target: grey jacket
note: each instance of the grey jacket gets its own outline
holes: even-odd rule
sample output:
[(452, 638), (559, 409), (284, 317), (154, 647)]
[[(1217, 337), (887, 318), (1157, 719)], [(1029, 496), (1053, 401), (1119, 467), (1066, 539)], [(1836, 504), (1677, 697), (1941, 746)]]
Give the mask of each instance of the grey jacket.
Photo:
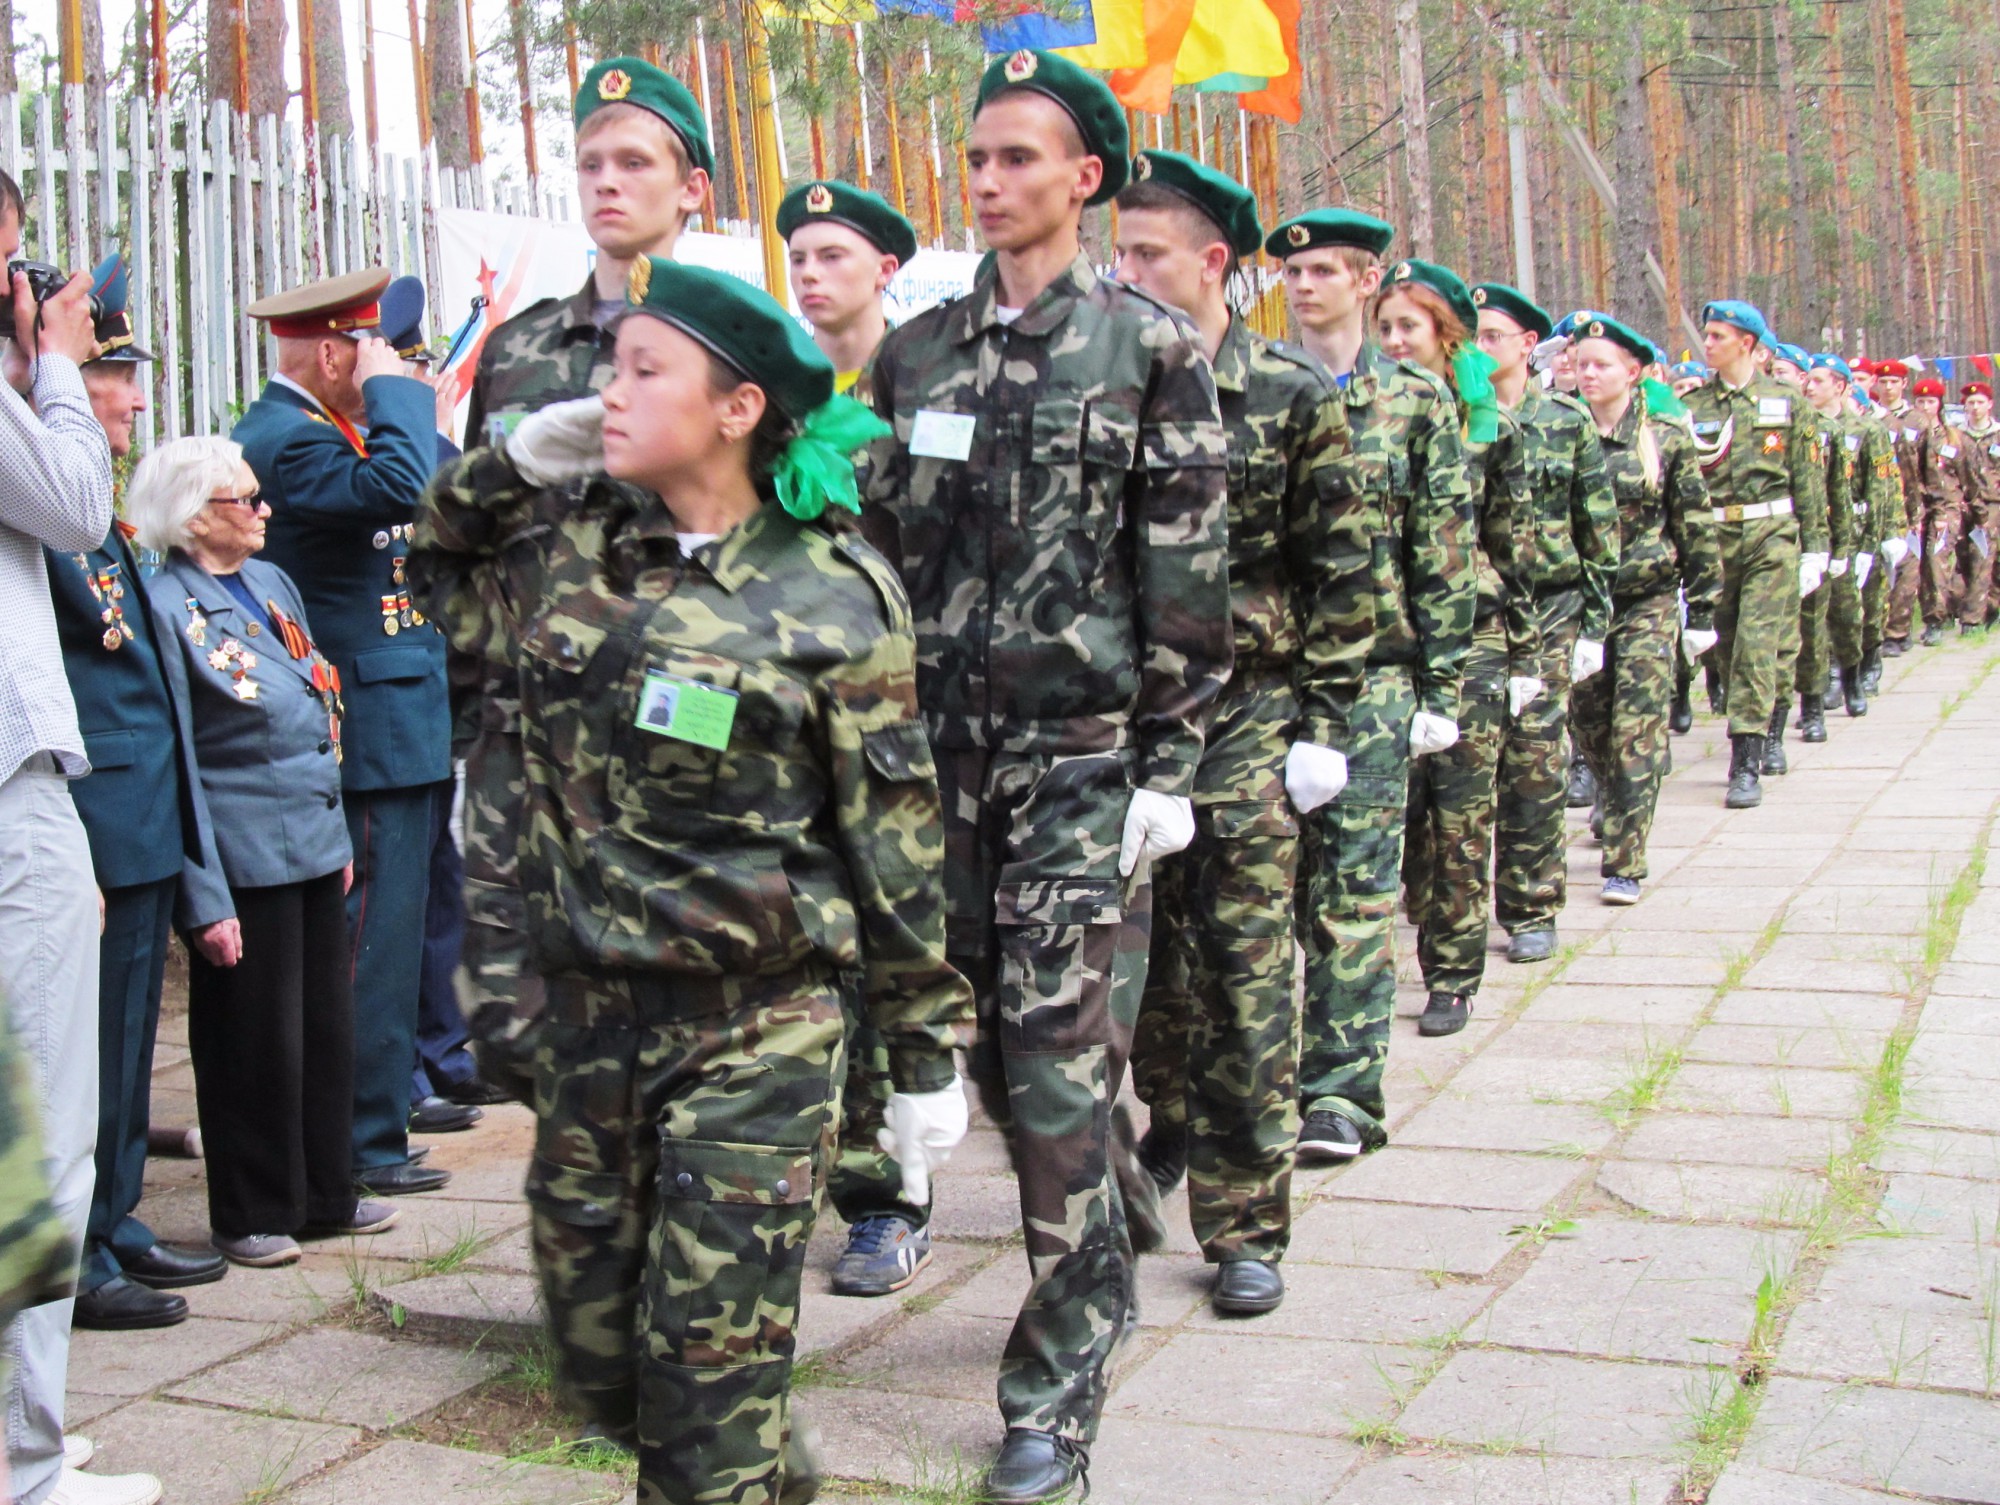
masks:
[[(175, 924), (185, 932), (234, 916), (231, 889), (295, 884), (342, 869), (352, 857), (342, 804), (339, 757), (326, 699), (313, 682), (316, 649), (294, 659), (278, 631), (252, 620), (221, 583), (176, 549), (149, 585), (150, 606), (174, 698), (189, 721), (208, 818), (203, 865), (185, 864)], [(238, 576), (258, 601), (269, 602), (308, 632), (300, 595), (290, 578), (278, 567), (251, 558)]]

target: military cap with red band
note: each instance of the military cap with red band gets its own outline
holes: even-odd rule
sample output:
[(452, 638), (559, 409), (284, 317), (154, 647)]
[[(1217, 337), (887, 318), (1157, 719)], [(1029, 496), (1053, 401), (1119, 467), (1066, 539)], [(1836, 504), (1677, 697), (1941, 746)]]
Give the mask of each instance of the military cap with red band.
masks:
[(261, 299), (248, 308), (249, 317), (265, 322), (274, 337), (308, 339), (330, 334), (362, 335), (380, 325), (379, 299), (391, 280), (388, 271), (379, 268), (354, 272), (312, 283)]

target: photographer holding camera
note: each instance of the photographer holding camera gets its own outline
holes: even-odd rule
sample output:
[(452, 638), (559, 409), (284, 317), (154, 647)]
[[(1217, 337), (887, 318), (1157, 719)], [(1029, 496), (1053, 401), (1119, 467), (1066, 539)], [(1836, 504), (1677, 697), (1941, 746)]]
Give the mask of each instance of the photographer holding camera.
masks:
[[(0, 636), (0, 989), (25, 1048), (41, 1112), (46, 1170), (57, 1213), (78, 1247), (83, 1241), (93, 1184), (98, 1095), (98, 900), (87, 839), (67, 786), (89, 771), (54, 620), (43, 548), (85, 552), (101, 544), (112, 522), (111, 457), (78, 368), (98, 353), (87, 274), (53, 288), (50, 277), (10, 266), (11, 330), (0, 352), (0, 598), (9, 604), (9, 632)], [(63, 1412), (73, 1302), (63, 1299), (30, 1308), (9, 1323), (0, 1353), (11, 1486), (25, 1505), (62, 1505), (85, 1501), (137, 1505), (158, 1498), (158, 1483), (144, 1476), (100, 1480), (64, 1468)], [(11, 264), (19, 250), (25, 207), (19, 184), (0, 173), (0, 251)]]

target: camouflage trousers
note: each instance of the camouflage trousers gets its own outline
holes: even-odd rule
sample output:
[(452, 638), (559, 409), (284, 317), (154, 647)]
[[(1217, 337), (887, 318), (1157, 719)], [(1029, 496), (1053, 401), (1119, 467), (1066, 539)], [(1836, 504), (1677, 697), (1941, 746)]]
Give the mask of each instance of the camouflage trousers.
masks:
[(1672, 591), (1618, 604), (1607, 643), (1604, 669), (1576, 686), (1571, 697), (1571, 726), (1579, 747), (1595, 776), (1603, 821), (1602, 876), (1641, 879), (1649, 876), (1645, 851), (1659, 791), (1671, 761), (1667, 721), (1672, 702), (1679, 649), (1678, 594)]
[(864, 1017), (863, 1002), (855, 988), (848, 989), (847, 1058), (837, 1146), (828, 1172), (828, 1199), (842, 1220), (850, 1226), (865, 1217), (893, 1213), (920, 1228), (928, 1223), (932, 1207), (918, 1207), (903, 1199), (901, 1170), (894, 1157), (880, 1148), (879, 1132), (886, 1127), (885, 1110), (893, 1092), (888, 1048), (879, 1031)]
[(1396, 989), (1395, 908), (1402, 860), (1410, 762), (1410, 723), (1419, 703), (1409, 668), (1398, 665), (1370, 666), (1349, 720), (1349, 784), (1331, 804), (1315, 812), (1305, 824), (1300, 922), (1306, 954), (1300, 1066), (1300, 1098), (1303, 1111), (1334, 1110), (1349, 1118), (1373, 1144), (1385, 1141), (1383, 1081)]
[(546, 1015), (535, 1032), (537, 1134), (527, 1185), (535, 1261), (565, 1390), (587, 1417), (639, 1451), (641, 1505), (776, 1505), (783, 1483), (795, 1331), (819, 1170), (831, 1138), (843, 1045), (842, 991), (832, 979), (803, 974), (776, 978), (613, 977), (549, 979)]
[(1110, 1115), (1127, 1067), (1150, 947), (1151, 881), (1143, 870), (1128, 881), (1117, 873), (1120, 842), (1131, 791), (1124, 754), (1056, 756), (934, 747), (943, 804), (948, 957), (974, 987), (979, 1029), (968, 1063), (984, 1109), (1005, 1133), (1017, 1178), (1031, 1285), (1002, 1356), (998, 1401), (1007, 1426), (1050, 1432), (1086, 1446), (1094, 1439), (1107, 1392), (1109, 1362), (1134, 1306), (1134, 1255), (1110, 1163)]
[(1830, 663), (1830, 605), (1834, 581), (1829, 578), (1823, 580), (1819, 588), (1801, 600), (1799, 624), (1799, 649), (1790, 683), (1792, 689), (1801, 695), (1821, 693), (1826, 682)]
[(1963, 593), (1961, 558), (1965, 531), (1962, 518), (1954, 511), (1939, 508), (1929, 512), (1926, 518), (1923, 543), (1923, 565), (1918, 596), (1925, 626), (1946, 624), (1956, 615)]
[(1995, 560), (1995, 532), (2000, 523), (2000, 502), (1969, 503), (1966, 509), (1965, 536), (1959, 545), (1962, 592), (1959, 614), (1959, 622), (1967, 628), (1984, 627), (1991, 608)]
[(1541, 659), (1529, 672), (1544, 681), (1545, 691), (1506, 724), (1500, 751), (1496, 800), (1495, 918), (1510, 933), (1552, 928), (1566, 903), (1567, 875), (1566, 799), (1568, 763), (1567, 716), (1571, 686), (1571, 659), (1579, 631), (1582, 602), (1580, 590), (1561, 590), (1542, 596), (1535, 604), (1542, 645)]
[(1875, 561), (1866, 584), (1860, 590), (1862, 610), (1861, 649), (1863, 658), (1879, 650), (1884, 639), (1889, 616), (1892, 573), (1887, 556), (1878, 542), (1874, 551)]
[(1713, 621), (1720, 640), (1710, 654), (1722, 672), (1730, 735), (1765, 734), (1782, 689), (1790, 685), (1798, 649), (1799, 617), (1799, 546), (1796, 525), (1790, 517), (1717, 526), (1722, 550), (1723, 586)]
[(1912, 546), (1890, 583), (1884, 638), (1903, 642), (1908, 639), (1915, 619), (1923, 569), (1921, 536), (1913, 533), (1904, 536), (1912, 541)]
[(454, 984), (483, 1079), (531, 1102), (534, 1076), (533, 1030), (546, 1006), (544, 980), (530, 969), (525, 897), (519, 885), (517, 845), (525, 808), (526, 777), (519, 733), (484, 726), (467, 752), (462, 821), (466, 926)]
[[(1851, 557), (1847, 571), (1837, 578), (1829, 579), (1818, 594), (1826, 596), (1824, 646), (1821, 650), (1822, 664), (1830, 654), (1830, 664), (1851, 669), (1859, 664), (1862, 656), (1864, 605), (1864, 589), (1857, 584), (1855, 569)], [(1872, 566), (1869, 579), (1873, 582), (1875, 570)], [(1810, 687), (1817, 692), (1819, 684)]]
[(1411, 761), (1402, 873), (1405, 911), (1417, 931), (1417, 953), (1425, 985), (1431, 991), (1475, 995), (1483, 978), (1489, 930), (1489, 878), (1494, 848), (1497, 777), (1506, 730), (1506, 684), (1509, 668), (1504, 626), (1496, 616), (1476, 625), (1461, 687), (1458, 741), (1451, 747)]
[(1289, 1240), (1291, 1179), (1298, 1131), (1296, 957), (1292, 920), (1300, 828), (1285, 794), (1282, 773), (1298, 708), (1286, 673), (1255, 669), (1236, 675), (1211, 713), (1194, 795), (1198, 831), (1191, 847), (1155, 866), (1152, 952), (1133, 1049), (1134, 1088), (1157, 1122), (1186, 1127), (1191, 1222), (1207, 1261), (1280, 1259)]

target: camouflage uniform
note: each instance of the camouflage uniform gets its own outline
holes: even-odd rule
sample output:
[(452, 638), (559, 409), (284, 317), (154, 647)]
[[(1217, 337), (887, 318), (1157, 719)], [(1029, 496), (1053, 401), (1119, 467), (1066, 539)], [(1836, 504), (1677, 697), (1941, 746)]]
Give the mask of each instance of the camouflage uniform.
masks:
[[(1849, 516), (1849, 568), (1843, 576), (1828, 582), (1827, 631), (1832, 664), (1843, 671), (1858, 671), (1863, 656), (1865, 598), (1882, 569), (1880, 527), (1887, 508), (1878, 505), (1885, 492), (1885, 481), (1876, 474), (1870, 420), (1845, 406), (1838, 417), (1839, 429), (1836, 442), (1844, 460), (1846, 505)], [(1858, 557), (1865, 554), (1872, 558), (1868, 587), (1858, 583)], [(1885, 430), (1881, 438), (1883, 468), (1894, 467)]]
[(1450, 747), (1415, 760), (1410, 771), (1402, 873), (1407, 917), (1416, 928), (1421, 973), (1430, 991), (1474, 995), (1482, 979), (1488, 931), (1488, 879), (1493, 853), (1498, 773), (1507, 721), (1506, 690), (1509, 675), (1534, 675), (1543, 661), (1538, 619), (1525, 568), (1536, 533), (1528, 439), (1515, 414), (1500, 414), (1500, 433), (1490, 445), (1465, 444), (1477, 523), (1475, 625), (1460, 693), (1459, 740)]
[[(16, 1034), (9, 1009), (0, 1000), (0, 1330), (10, 1326), (17, 1315), (28, 1307), (73, 1296), (76, 1288), (79, 1250), (51, 1199), (40, 1132), (34, 1075)], [(8, 1379), (4, 1352), (0, 1352), (0, 1389)]]
[(1990, 422), (1983, 430), (1962, 429), (1957, 440), (1964, 456), (1961, 474), (1964, 490), (1965, 537), (1960, 549), (1964, 571), (1964, 595), (1959, 618), (1962, 627), (1968, 630), (1985, 626), (1991, 603), (1996, 533), (2000, 533), (2000, 422)]
[[(1886, 414), (1885, 421), (1891, 432), (1904, 501), (1903, 533), (1911, 547), (1889, 587), (1889, 601), (1884, 636), (1887, 641), (1900, 643), (1908, 640), (1916, 611), (1923, 566), (1923, 518), (1922, 455), (1926, 421), (1915, 406), (1907, 401)], [(1885, 536), (1894, 530), (1885, 527)]]
[(1309, 882), (1299, 910), (1306, 960), (1300, 1072), (1301, 1108), (1342, 1113), (1374, 1144), (1384, 1140), (1382, 1078), (1395, 997), (1395, 909), (1404, 843), (1412, 718), (1419, 709), (1456, 721), (1475, 611), (1474, 530), (1471, 483), (1455, 402), (1442, 382), (1421, 368), (1391, 359), (1369, 343), (1343, 390), (1358, 470), (1370, 514), (1375, 635), (1362, 690), (1349, 719), (1349, 782), (1338, 798), (1309, 818), (1303, 867)]
[(1860, 461), (1863, 491), (1867, 499), (1867, 530), (1873, 541), (1875, 560), (1867, 584), (1860, 589), (1862, 607), (1861, 658), (1873, 666), (1883, 642), (1891, 610), (1892, 572), (1883, 546), (1888, 538), (1903, 536), (1908, 527), (1902, 476), (1893, 435), (1886, 421), (1876, 413), (1865, 412), (1855, 415), (1863, 436)]
[(1279, 1259), (1290, 1235), (1289, 1185), (1298, 1130), (1296, 966), (1292, 922), (1299, 825), (1283, 789), (1286, 754), (1295, 739), (1343, 749), (1375, 623), (1362, 609), (1371, 545), (1354, 478), (1345, 408), (1324, 370), (1297, 350), (1259, 337), (1234, 319), (1215, 357), (1215, 378), (1229, 443), (1228, 551), (1235, 647), (1233, 677), (1209, 716), (1194, 792), (1198, 831), (1192, 847), (1156, 866), (1152, 957), (1133, 1049), (1133, 1085), (1158, 1125), (1186, 1126), (1192, 1224), (1208, 1261)]
[(1723, 583), (1714, 621), (1721, 638), (1715, 650), (1723, 674), (1730, 735), (1767, 735), (1776, 705), (1789, 705), (1790, 666), (1797, 650), (1800, 553), (1828, 551), (1826, 504), (1814, 414), (1799, 391), (1759, 374), (1740, 389), (1730, 389), (1718, 374), (1686, 395), (1696, 448), (1713, 506), (1723, 558)]
[(1965, 517), (1964, 450), (1959, 431), (1938, 422), (1927, 427), (1922, 443), (1919, 475), (1922, 499), (1923, 566), (1919, 594), (1925, 628), (1942, 625), (1954, 615), (1960, 597), (1959, 550), (1967, 528)]
[(921, 314), (888, 335), (873, 364), (874, 405), (895, 431), (868, 452), (864, 528), (903, 575), (918, 626), (918, 692), (944, 792), (948, 954), (975, 985), (981, 1026), (971, 1065), (988, 1112), (1009, 1131), (1033, 1282), (1003, 1356), (998, 1397), (1008, 1425), (1090, 1443), (1103, 1405), (1109, 1357), (1131, 1311), (1133, 1256), (1108, 1166), (1108, 1111), (1124, 1079), (1150, 941), (1150, 879), (1144, 869), (1121, 881), (1117, 857), (1132, 789), (1191, 794), (1206, 714), (1230, 672), (1231, 638), (1226, 549), (1226, 443), (1209, 366), (1184, 321), (1138, 291), (1098, 277), (1082, 254), (1008, 325), (998, 319), (999, 280), (990, 270), (965, 297)]
[(1566, 901), (1567, 712), (1570, 700), (1572, 651), (1579, 636), (1603, 644), (1611, 625), (1613, 584), (1619, 564), (1619, 516), (1589, 409), (1573, 398), (1543, 392), (1533, 380), (1513, 414), (1522, 431), (1520, 494), (1534, 541), (1524, 556), (1538, 619), (1541, 655), (1529, 672), (1544, 681), (1544, 693), (1507, 723), (1499, 764), (1496, 828), (1495, 916), (1509, 934), (1552, 928)]
[[(842, 977), (858, 974), (904, 1090), (947, 1087), (970, 995), (944, 959), (938, 798), (915, 700), (914, 641), (899, 583), (859, 540), (793, 520), (774, 503), (687, 557), (659, 500), (601, 479), (586, 487), (547, 541), (541, 596), (521, 603), (520, 726), (529, 786), (521, 865), (532, 964), (547, 978), (546, 1015), (534, 1033), (537, 1140), (527, 1182), (536, 1262), (566, 1385), (591, 1420), (638, 1446), (643, 1505), (776, 1500), (788, 1428), (787, 1395), (806, 1245), (835, 1121), (843, 1036)], [(424, 518), (435, 548), (492, 559), (541, 515), (541, 497), (495, 449), (472, 452), (432, 489)], [(706, 685), (732, 696), (721, 749), (656, 734), (634, 724), (654, 694)]]
[[(1830, 561), (1850, 561), (1855, 548), (1856, 529), (1853, 494), (1855, 452), (1848, 447), (1849, 425), (1837, 414), (1830, 416), (1814, 411), (1816, 442), (1822, 459), (1824, 492), (1827, 506)], [(1836, 578), (1830, 572), (1817, 591), (1802, 599), (1800, 615), (1800, 647), (1790, 685), (1800, 696), (1822, 694), (1827, 684), (1831, 655), (1830, 637), (1834, 588), (1849, 581), (1848, 573)]]
[[(1621, 517), (1621, 551), (1613, 617), (1604, 670), (1574, 688), (1571, 711), (1574, 734), (1597, 779), (1603, 822), (1602, 876), (1639, 880), (1647, 877), (1646, 848), (1657, 796), (1669, 764), (1668, 721), (1680, 635), (1678, 597), (1684, 593), (1688, 628), (1709, 629), (1722, 585), (1722, 562), (1717, 527), (1685, 421), (1646, 415), (1643, 394), (1637, 394), (1612, 433), (1599, 437)], [(1658, 452), (1658, 481), (1650, 480), (1639, 448), (1643, 423)]]

